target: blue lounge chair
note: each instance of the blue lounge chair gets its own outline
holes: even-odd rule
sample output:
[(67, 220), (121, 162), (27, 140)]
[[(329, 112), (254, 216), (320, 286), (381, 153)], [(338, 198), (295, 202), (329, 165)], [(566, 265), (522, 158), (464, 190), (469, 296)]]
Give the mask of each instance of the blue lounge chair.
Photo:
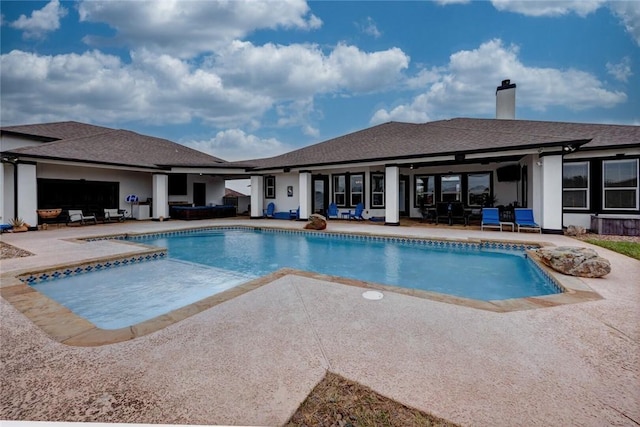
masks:
[(328, 208), (328, 212), (327, 218), (330, 219), (335, 218), (333, 219), (338, 219), (339, 214), (338, 213), (338, 209), (336, 203), (331, 203)]
[(499, 212), (499, 208), (482, 208), (481, 232), (485, 228), (498, 228), (502, 232), (502, 224), (500, 223)]
[(532, 209), (524, 208), (514, 208), (515, 219), (515, 223), (517, 227), (517, 231), (520, 232), (520, 229), (531, 230), (537, 231), (541, 234), (541, 227), (535, 222)]
[(274, 218), (275, 204), (272, 202), (271, 202), (267, 205), (267, 209), (263, 210), (263, 216), (267, 217), (268, 218)]
[(352, 213), (350, 209), (349, 212), (349, 219), (362, 220), (364, 220), (362, 214), (364, 210), (364, 207), (362, 203), (358, 203), (356, 206), (354, 213)]

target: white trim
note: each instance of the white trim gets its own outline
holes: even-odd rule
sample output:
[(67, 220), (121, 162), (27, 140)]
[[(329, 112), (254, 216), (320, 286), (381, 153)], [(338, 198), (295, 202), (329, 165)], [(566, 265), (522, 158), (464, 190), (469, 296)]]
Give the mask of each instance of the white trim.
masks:
[[(570, 161), (572, 162), (564, 161), (563, 164), (563, 185), (562, 189), (563, 193), (563, 209), (576, 210), (582, 210), (586, 211), (590, 210), (590, 196), (591, 192), (590, 183), (591, 176), (590, 165), (590, 161)], [(578, 187), (564, 188), (564, 177), (565, 167), (568, 165), (578, 165), (581, 164), (586, 164), (587, 168), (587, 173), (586, 178), (587, 187)], [(564, 197), (565, 191), (583, 191), (585, 194), (586, 207), (580, 207), (564, 206)]]
[[(611, 159), (602, 161), (602, 211), (611, 210), (635, 211), (639, 209), (640, 193), (640, 177), (638, 173), (638, 165), (639, 159), (624, 158), (622, 159)], [(614, 163), (627, 162), (634, 162), (636, 166), (636, 187), (610, 187), (610, 191), (623, 190), (631, 190), (635, 191), (635, 206), (631, 208), (613, 207), (606, 207), (606, 193), (607, 189), (605, 179), (605, 165), (608, 163)]]

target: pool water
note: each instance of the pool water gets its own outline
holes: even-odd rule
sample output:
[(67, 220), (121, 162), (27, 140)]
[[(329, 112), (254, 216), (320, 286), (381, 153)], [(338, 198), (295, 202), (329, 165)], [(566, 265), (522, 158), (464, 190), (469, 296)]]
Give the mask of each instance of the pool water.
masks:
[(436, 292), (462, 297), (487, 301), (555, 294), (560, 292), (522, 251), (476, 248), (459, 245), (427, 246), (419, 241), (341, 237), (323, 233), (292, 233), (264, 230), (223, 229), (134, 238), (136, 242), (167, 248), (169, 259), (147, 262), (43, 282), (32, 286), (103, 329), (114, 329), (143, 321), (285, 267), (376, 283)]
[(104, 329), (116, 329), (136, 324), (190, 304), (248, 281), (256, 277), (237, 272), (214, 268), (178, 260), (166, 259), (127, 265), (48, 281), (32, 285), (35, 289), (68, 308), (76, 314), (88, 320), (98, 327)]

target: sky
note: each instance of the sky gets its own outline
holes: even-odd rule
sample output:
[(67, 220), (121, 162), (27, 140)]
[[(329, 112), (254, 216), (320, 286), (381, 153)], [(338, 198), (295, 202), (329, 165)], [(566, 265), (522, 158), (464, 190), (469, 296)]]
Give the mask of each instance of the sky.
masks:
[(591, 0), (564, 1), (508, 0), (478, 1), (244, 1), (9, 1), (1, 0), (0, 119), (2, 126), (73, 120), (165, 138), (231, 161), (273, 156), (389, 121), (420, 123), (458, 117), (495, 118), (495, 90), (505, 78), (516, 84), (516, 119), (640, 125), (640, 1), (613, 1)]

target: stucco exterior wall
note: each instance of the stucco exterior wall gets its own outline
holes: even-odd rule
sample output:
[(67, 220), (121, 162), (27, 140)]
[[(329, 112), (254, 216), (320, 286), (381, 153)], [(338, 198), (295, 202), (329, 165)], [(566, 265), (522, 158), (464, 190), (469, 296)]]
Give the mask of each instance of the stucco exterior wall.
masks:
[(23, 138), (15, 136), (5, 135), (0, 135), (0, 150), (2, 152), (25, 147), (36, 146), (44, 143), (42, 142), (27, 138)]

